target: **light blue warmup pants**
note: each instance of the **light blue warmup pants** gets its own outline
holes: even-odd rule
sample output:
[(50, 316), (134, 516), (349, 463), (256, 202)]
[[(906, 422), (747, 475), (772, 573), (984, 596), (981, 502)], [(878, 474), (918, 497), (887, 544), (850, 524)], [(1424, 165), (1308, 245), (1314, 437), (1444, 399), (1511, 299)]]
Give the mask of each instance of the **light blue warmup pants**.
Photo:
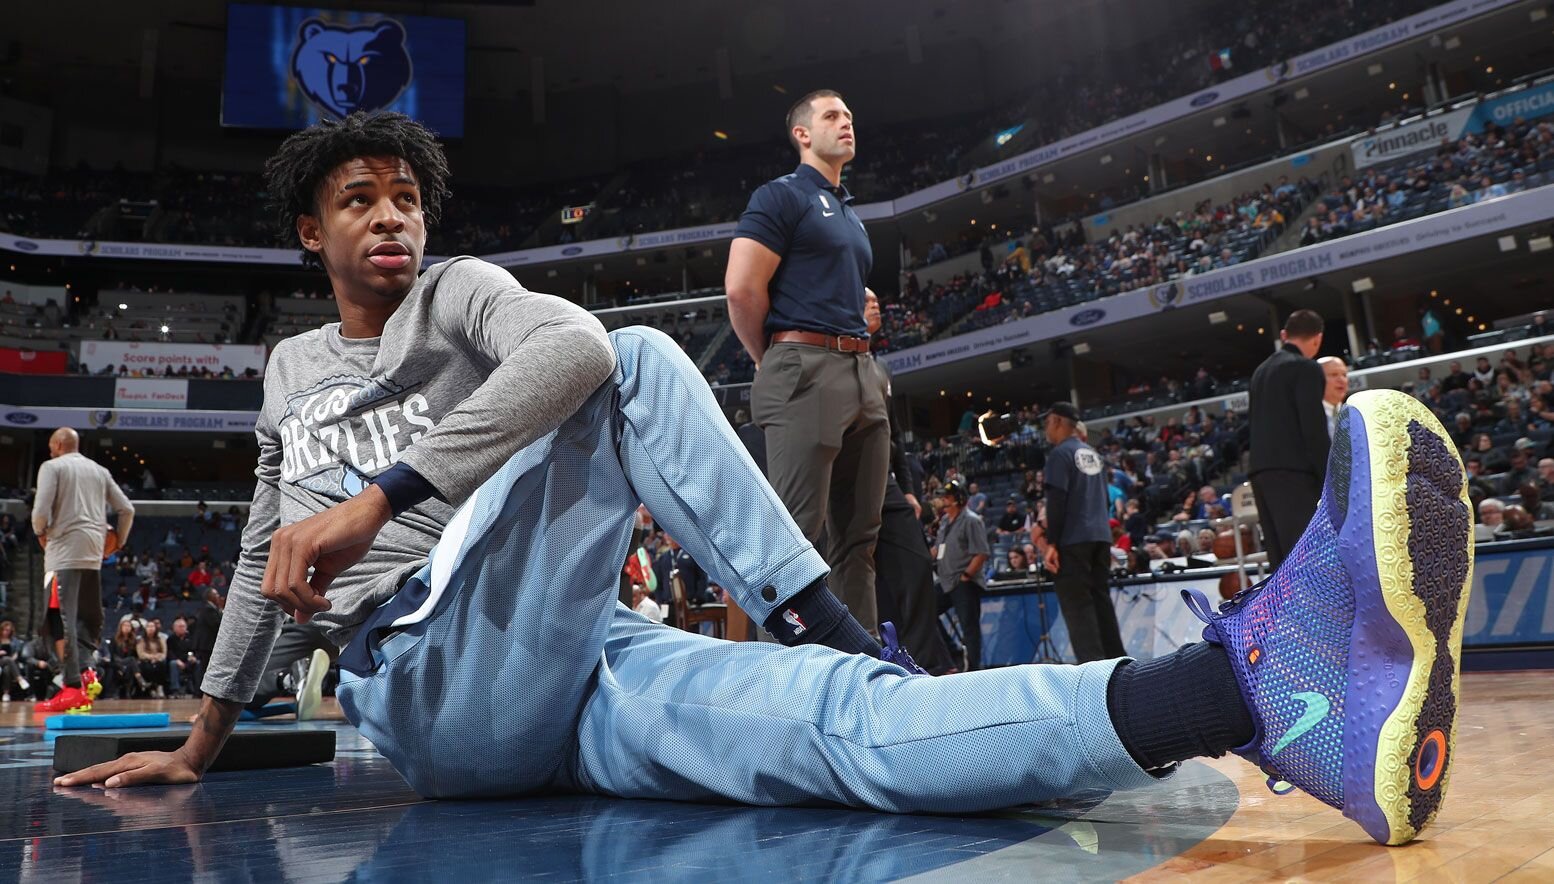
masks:
[(1110, 723), (1105, 688), (1117, 662), (1024, 666), (941, 677), (909, 676), (895, 665), (822, 647), (728, 642), (651, 623), (618, 603), (618, 580), (638, 501), (757, 622), (827, 571), (728, 426), (704, 380), (670, 337), (648, 328), (627, 328), (610, 334), (619, 362), (612, 378), (553, 433), (516, 454), (456, 513), (425, 568), (371, 618), (341, 660), (349, 666), (338, 691), (346, 715), (421, 795), (444, 798), (574, 792), (652, 799), (729, 800), (759, 805), (830, 803), (895, 812), (991, 810), (1092, 789), (1134, 789), (1156, 781), (1131, 760)]

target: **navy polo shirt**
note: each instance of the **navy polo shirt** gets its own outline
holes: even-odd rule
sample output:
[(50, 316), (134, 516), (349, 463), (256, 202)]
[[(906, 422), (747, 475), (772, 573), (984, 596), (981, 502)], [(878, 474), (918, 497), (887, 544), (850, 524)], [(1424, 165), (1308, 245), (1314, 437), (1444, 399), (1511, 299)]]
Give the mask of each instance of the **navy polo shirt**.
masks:
[(768, 334), (786, 330), (801, 330), (862, 337), (868, 333), (864, 317), (866, 281), (872, 266), (872, 249), (863, 224), (850, 205), (854, 198), (843, 186), (834, 187), (816, 168), (801, 164), (795, 171), (762, 185), (752, 196), (734, 235), (757, 241), (782, 257), (769, 285), (770, 309), (764, 326)]

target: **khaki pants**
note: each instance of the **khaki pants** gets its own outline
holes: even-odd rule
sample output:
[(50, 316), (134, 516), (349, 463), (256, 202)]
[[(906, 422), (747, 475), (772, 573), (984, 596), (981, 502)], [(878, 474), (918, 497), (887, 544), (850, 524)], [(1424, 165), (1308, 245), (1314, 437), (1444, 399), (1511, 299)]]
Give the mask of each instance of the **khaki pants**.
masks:
[(751, 404), (754, 421), (765, 431), (769, 481), (808, 540), (822, 550), (832, 571), (828, 584), (866, 630), (878, 633), (874, 549), (878, 538), (889, 460), (888, 377), (870, 355), (842, 353), (800, 344), (778, 343), (769, 349), (753, 384)]

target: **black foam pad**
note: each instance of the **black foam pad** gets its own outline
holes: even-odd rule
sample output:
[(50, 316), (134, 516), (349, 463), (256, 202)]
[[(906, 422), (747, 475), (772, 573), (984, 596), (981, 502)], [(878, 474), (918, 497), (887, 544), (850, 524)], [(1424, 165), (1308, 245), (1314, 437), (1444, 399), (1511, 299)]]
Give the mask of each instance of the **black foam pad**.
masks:
[[(290, 767), (333, 761), (335, 755), (336, 732), (328, 729), (267, 732), (239, 730), (230, 736), (211, 766), (210, 772)], [(56, 772), (70, 773), (135, 752), (172, 751), (182, 747), (188, 732), (160, 731), (107, 734), (63, 734), (56, 739), (53, 766)]]

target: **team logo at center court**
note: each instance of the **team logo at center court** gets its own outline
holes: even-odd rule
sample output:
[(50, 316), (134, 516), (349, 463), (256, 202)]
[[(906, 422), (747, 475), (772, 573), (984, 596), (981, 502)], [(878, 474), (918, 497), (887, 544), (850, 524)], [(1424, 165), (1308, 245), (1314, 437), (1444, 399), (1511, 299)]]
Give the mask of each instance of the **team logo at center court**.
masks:
[(1159, 310), (1171, 309), (1179, 305), (1182, 297), (1182, 291), (1179, 285), (1173, 282), (1153, 287), (1149, 291), (1149, 298), (1152, 306)]
[(794, 627), (794, 636), (800, 635), (807, 631), (807, 627), (797, 613), (794, 610), (790, 609), (783, 613), (783, 620)]
[(829, 217), (835, 214), (831, 209), (830, 203), (824, 194), (817, 194), (818, 198), (823, 210), (823, 217)]

